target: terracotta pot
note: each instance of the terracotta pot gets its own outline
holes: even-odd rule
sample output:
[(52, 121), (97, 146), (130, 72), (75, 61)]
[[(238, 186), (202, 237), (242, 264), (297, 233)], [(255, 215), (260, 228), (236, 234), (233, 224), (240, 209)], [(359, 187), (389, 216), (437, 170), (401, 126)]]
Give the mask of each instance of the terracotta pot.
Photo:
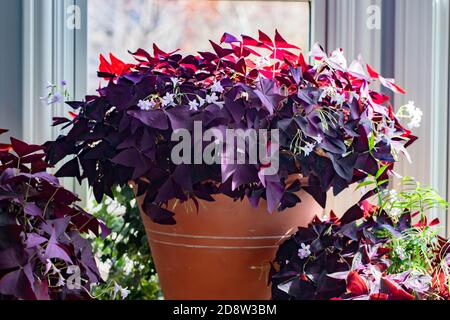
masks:
[(192, 203), (177, 204), (171, 202), (169, 206), (176, 214), (177, 225), (165, 226), (153, 223), (146, 215), (142, 214), (156, 268), (158, 273), (162, 290), (166, 299), (171, 300), (265, 300), (270, 299), (271, 293), (268, 281), (269, 264), (275, 256), (279, 244), (291, 234), (296, 231), (298, 226), (306, 226), (317, 215), (321, 215), (323, 209), (307, 194), (302, 191), (299, 195), (303, 201), (297, 206), (279, 213), (268, 214), (265, 203), (261, 201), (260, 208), (254, 209), (247, 200), (235, 202), (226, 196), (217, 196), (215, 202), (201, 202), (198, 214)]

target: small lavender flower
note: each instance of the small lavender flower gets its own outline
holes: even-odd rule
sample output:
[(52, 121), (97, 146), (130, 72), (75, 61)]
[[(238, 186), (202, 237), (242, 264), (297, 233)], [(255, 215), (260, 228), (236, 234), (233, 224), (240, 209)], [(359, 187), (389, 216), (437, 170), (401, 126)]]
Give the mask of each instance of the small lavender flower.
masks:
[(315, 148), (315, 144), (311, 143), (306, 143), (305, 147), (302, 148), (302, 149), (305, 154), (305, 156), (309, 156), (314, 149)]
[(131, 291), (126, 288), (122, 288), (117, 282), (114, 282), (114, 291), (113, 289), (114, 294), (113, 298), (115, 298), (118, 293), (120, 293), (121, 298), (124, 299), (128, 296), (130, 292)]
[(399, 258), (399, 259), (403, 261), (407, 258), (406, 251), (401, 247), (397, 247), (395, 250), (395, 252)]
[(300, 259), (304, 259), (308, 258), (311, 254), (310, 247), (310, 245), (306, 245), (303, 243), (302, 242), (301, 247), (298, 251), (298, 257), (299, 255)]
[(198, 111), (199, 106), (200, 106), (198, 102), (195, 100), (193, 100), (189, 102), (189, 106), (191, 111), (194, 110), (194, 111)]
[(216, 104), (221, 109), (223, 108), (224, 104), (224, 102), (219, 101), (219, 98), (216, 93), (212, 93), (214, 94), (208, 95), (206, 97), (206, 102), (210, 104)]
[(154, 108), (156, 104), (154, 101), (142, 100), (140, 100), (137, 106), (142, 110), (144, 111), (148, 111)]
[(224, 91), (224, 89), (220, 82), (216, 82), (210, 87), (212, 88), (210, 88), (212, 92), (223, 93)]
[(162, 103), (163, 107), (170, 106), (175, 106), (175, 95), (170, 93), (166, 93), (166, 94), (162, 99)]

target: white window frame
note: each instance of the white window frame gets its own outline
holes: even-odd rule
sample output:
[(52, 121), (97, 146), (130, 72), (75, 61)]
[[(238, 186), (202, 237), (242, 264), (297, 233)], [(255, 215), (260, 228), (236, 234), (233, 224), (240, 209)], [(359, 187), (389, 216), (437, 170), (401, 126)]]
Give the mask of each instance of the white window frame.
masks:
[[(52, 118), (56, 116), (67, 116), (69, 109), (63, 104), (56, 106), (45, 106), (39, 98), (46, 95), (45, 89), (47, 82), (56, 84), (66, 79), (68, 85), (68, 89), (72, 94), (72, 100), (83, 99), (86, 92), (87, 66), (87, 17), (86, 13), (87, 5), (87, 0), (23, 0), (23, 6), (23, 98), (23, 139), (31, 143), (41, 144), (47, 141), (57, 139), (59, 128), (52, 128)], [(80, 186), (75, 179), (65, 178), (62, 183), (68, 188), (79, 194), (81, 199), (86, 200), (87, 190), (85, 185)], [(81, 29), (71, 29), (67, 27), (67, 20), (73, 12), (67, 12), (74, 5), (80, 9)]]

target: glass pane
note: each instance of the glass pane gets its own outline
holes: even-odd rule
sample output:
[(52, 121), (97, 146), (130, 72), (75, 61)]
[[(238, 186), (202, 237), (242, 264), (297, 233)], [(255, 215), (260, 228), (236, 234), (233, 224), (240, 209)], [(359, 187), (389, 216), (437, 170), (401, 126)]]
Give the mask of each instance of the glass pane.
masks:
[(244, 34), (255, 37), (259, 29), (272, 36), (276, 28), (287, 41), (301, 46), (304, 51), (308, 51), (309, 47), (310, 23), (310, 6), (309, 2), (291, 1), (273, 1), (267, 0), (255, 1), (199, 0), (88, 0), (88, 6), (89, 16), (88, 20), (89, 80), (88, 84), (90, 91), (95, 90), (98, 86), (98, 79), (96, 73), (98, 66), (98, 57), (100, 53), (107, 54), (111, 51), (118, 57), (126, 61), (130, 59), (127, 50), (135, 50), (139, 48), (148, 49), (155, 43), (163, 50), (169, 51), (180, 48), (185, 54), (210, 49), (208, 40), (219, 41), (222, 34), (226, 32), (236, 35)]

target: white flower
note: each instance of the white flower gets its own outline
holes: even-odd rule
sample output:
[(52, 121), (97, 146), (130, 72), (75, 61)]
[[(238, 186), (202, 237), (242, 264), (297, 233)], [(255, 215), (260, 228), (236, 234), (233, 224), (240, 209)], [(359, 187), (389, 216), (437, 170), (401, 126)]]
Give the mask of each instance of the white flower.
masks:
[(241, 92), (240, 94), (240, 98), (244, 99), (242, 100), (248, 101), (249, 97), (248, 93), (246, 92)]
[(395, 220), (399, 218), (403, 213), (403, 210), (400, 208), (398, 208), (394, 207), (389, 210), (388, 215)]
[(113, 298), (114, 300), (116, 297), (117, 293), (120, 293), (121, 298), (124, 299), (128, 296), (130, 292), (131, 291), (126, 288), (122, 288), (117, 282), (114, 282), (114, 286), (113, 293), (114, 293)]
[(175, 94), (167, 93), (166, 94), (162, 99), (162, 103), (163, 107), (170, 106), (175, 106), (175, 100), (174, 102), (175, 96)]
[(420, 127), (421, 122), (423, 114), (423, 113), (420, 109), (415, 106), (414, 101), (409, 101), (407, 105), (404, 106), (405, 111), (409, 114), (410, 122), (406, 125), (411, 129)]
[(334, 104), (335, 102), (337, 106), (341, 105), (347, 101), (346, 96), (345, 98), (345, 94), (340, 94), (336, 93), (336, 94), (332, 96)]
[(63, 95), (58, 91), (54, 92), (56, 93), (51, 93), (46, 97), (42, 97), (41, 100), (44, 101), (47, 105), (51, 105), (60, 103), (64, 102)]
[(314, 150), (315, 144), (311, 143), (306, 143), (305, 147), (302, 148), (302, 149), (306, 156), (309, 156), (312, 151)]
[(224, 91), (224, 89), (220, 82), (218, 82), (216, 81), (210, 88), (212, 92), (223, 93)]
[(180, 83), (180, 79), (175, 77), (171, 77), (170, 79), (174, 87), (175, 87)]
[(320, 102), (327, 97), (332, 97), (336, 95), (337, 93), (335, 88), (330, 86), (326, 87), (325, 87), (320, 97), (319, 98), (319, 102)]
[(154, 101), (142, 100), (140, 100), (137, 106), (142, 110), (144, 111), (148, 111), (154, 108), (156, 104)]
[(205, 103), (205, 99), (204, 99), (200, 97), (198, 97), (199, 103), (199, 107), (202, 107)]
[(405, 250), (401, 247), (397, 247), (395, 250), (395, 252), (402, 261), (406, 259), (406, 254)]
[(300, 259), (304, 259), (308, 258), (311, 254), (310, 247), (310, 245), (306, 245), (303, 243), (302, 242), (301, 247), (298, 251), (298, 257), (299, 255)]
[(189, 102), (190, 111), (191, 110), (198, 111), (199, 105), (199, 103), (195, 100), (193, 100)]
[(214, 94), (208, 95), (206, 97), (206, 102), (210, 104), (215, 104), (221, 108), (219, 109), (222, 109), (224, 104), (224, 102), (220, 102), (219, 99), (219, 97), (215, 94), (217, 93), (212, 93)]
[(320, 134), (316, 137), (312, 139), (316, 140), (317, 144), (321, 144), (323, 141), (323, 139), (321, 135)]
[(121, 296), (122, 300), (126, 299), (126, 297), (130, 294), (130, 290), (129, 290), (126, 288), (122, 288), (120, 291)]

